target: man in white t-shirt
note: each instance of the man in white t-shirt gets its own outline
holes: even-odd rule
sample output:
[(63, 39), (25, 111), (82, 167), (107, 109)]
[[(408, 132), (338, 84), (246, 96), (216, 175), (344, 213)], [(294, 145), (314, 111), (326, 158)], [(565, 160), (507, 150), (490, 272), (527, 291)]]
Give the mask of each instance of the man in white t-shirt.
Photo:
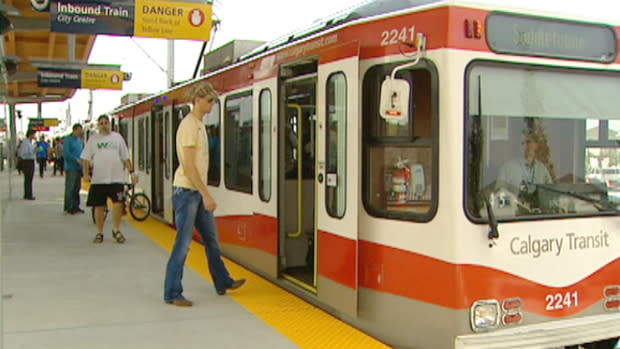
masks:
[[(126, 143), (120, 134), (111, 131), (110, 121), (108, 115), (103, 115), (98, 118), (98, 132), (89, 139), (81, 155), (83, 161), (84, 179), (91, 182), (87, 200), (87, 206), (95, 207), (95, 216), (98, 230), (93, 243), (103, 243), (104, 212), (108, 197), (113, 201), (113, 211), (114, 227), (112, 234), (117, 243), (125, 243), (125, 238), (120, 231), (120, 224), (122, 213), (122, 206), (126, 199), (124, 192), (125, 175), (124, 170), (128, 169), (133, 184), (135, 180), (132, 163), (129, 158), (129, 153)], [(89, 170), (92, 164), (92, 178)]]

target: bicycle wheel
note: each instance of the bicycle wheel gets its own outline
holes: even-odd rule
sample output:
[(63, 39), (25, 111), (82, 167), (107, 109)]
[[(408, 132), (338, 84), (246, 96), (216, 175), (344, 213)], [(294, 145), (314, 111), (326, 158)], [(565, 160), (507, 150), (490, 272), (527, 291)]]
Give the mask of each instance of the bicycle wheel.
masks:
[(130, 213), (133, 218), (139, 221), (143, 221), (150, 215), (151, 209), (151, 203), (149, 198), (145, 194), (141, 193), (137, 193), (131, 198), (129, 208)]

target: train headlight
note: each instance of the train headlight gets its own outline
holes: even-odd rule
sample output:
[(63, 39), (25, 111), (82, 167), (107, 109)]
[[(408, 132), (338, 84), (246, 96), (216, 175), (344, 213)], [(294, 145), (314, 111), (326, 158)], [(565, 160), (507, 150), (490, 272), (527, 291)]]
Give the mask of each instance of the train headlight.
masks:
[(470, 319), (472, 328), (474, 332), (482, 332), (492, 330), (498, 328), (500, 323), (500, 316), (501, 314), (499, 302), (496, 300), (479, 300), (473, 304), (470, 310)]

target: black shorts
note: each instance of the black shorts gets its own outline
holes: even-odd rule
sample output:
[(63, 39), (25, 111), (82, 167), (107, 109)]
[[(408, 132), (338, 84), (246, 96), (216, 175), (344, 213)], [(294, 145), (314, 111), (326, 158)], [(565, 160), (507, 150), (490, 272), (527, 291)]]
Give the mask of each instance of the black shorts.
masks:
[(125, 201), (124, 184), (91, 184), (88, 194), (87, 202), (87, 206), (107, 206), (107, 199), (109, 198), (116, 203)]

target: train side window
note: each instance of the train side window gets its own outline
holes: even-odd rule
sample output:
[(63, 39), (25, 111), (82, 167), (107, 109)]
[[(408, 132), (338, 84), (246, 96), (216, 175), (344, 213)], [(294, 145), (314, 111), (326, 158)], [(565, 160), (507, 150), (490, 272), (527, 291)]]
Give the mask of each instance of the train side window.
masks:
[(218, 186), (220, 185), (221, 159), (220, 161), (221, 146), (220, 107), (219, 99), (213, 106), (210, 113), (209, 113), (203, 118), (209, 140), (209, 159), (208, 180), (208, 184), (214, 186)]
[(253, 162), (252, 157), (253, 153), (252, 144), (252, 93), (250, 92), (232, 96), (227, 98), (225, 103), (224, 134), (224, 155), (225, 166), (224, 170), (225, 182), (226, 188), (248, 193), (252, 193), (252, 166)]
[(152, 150), (151, 142), (152, 144), (151, 135), (152, 137), (151, 128), (151, 119), (152, 118), (149, 117), (145, 118), (145, 128), (144, 126), (145, 132), (145, 146), (146, 144), (145, 153), (145, 164), (146, 172), (148, 175), (150, 168), (151, 170), (151, 155), (152, 153), (151, 148)]
[(170, 171), (170, 167), (168, 159), (169, 157), (169, 145), (168, 140), (170, 136), (170, 131), (169, 122), (171, 114), (169, 110), (165, 112), (163, 121), (162, 126), (163, 130), (162, 147), (162, 159), (164, 163), (164, 174), (166, 179), (170, 179), (171, 174)]
[(271, 198), (271, 155), (272, 135), (271, 131), (272, 119), (272, 108), (271, 101), (272, 97), (270, 89), (264, 89), (260, 92), (259, 105), (259, 174), (259, 193), (261, 200), (268, 202)]
[(401, 70), (396, 74), (397, 78), (406, 80), (410, 84), (409, 109), (409, 118), (405, 120), (387, 120), (381, 117), (379, 112), (381, 83), (397, 64), (373, 66), (366, 74), (363, 83), (363, 168), (365, 169), (363, 177), (363, 200), (366, 210), (374, 216), (417, 221), (429, 221), (437, 210), (438, 164), (438, 75), (435, 67), (429, 60), (421, 60), (415, 67)]
[(143, 170), (145, 169), (144, 158), (145, 146), (145, 142), (144, 119), (142, 119), (138, 121), (138, 166), (139, 170)]
[(346, 170), (347, 118), (347, 84), (345, 75), (341, 72), (330, 75), (327, 81), (327, 99), (326, 144), (326, 194), (325, 198), (327, 211), (330, 216), (340, 218), (344, 216), (346, 205)]

